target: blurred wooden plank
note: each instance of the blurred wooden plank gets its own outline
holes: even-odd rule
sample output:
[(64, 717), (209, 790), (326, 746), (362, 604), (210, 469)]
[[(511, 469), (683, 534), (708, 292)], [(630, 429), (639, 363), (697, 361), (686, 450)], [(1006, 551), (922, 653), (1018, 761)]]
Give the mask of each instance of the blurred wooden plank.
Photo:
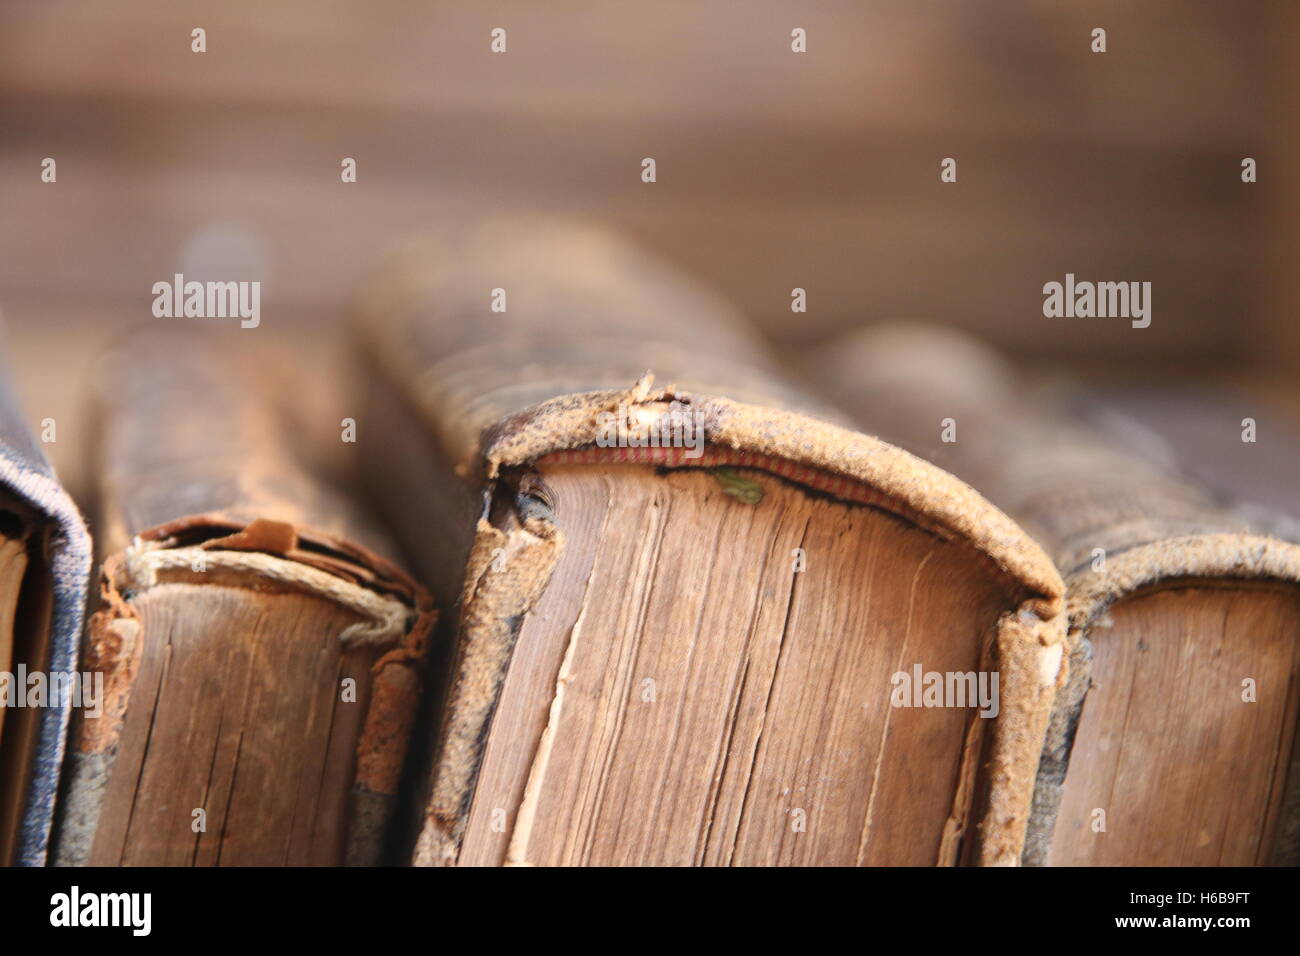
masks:
[[(916, 0), (908, 3), (829, 0), (798, 8), (777, 0), (661, 0), (652, 4), (503, 0), (482, 4), (401, 0), (284, 0), (270, 5), (241, 0), (139, 0), (126, 4), (87, 4), (73, 0), (24, 0), (8, 3), (0, 36), (0, 88), (25, 94), (78, 94), (91, 89), (109, 96), (203, 103), (325, 104), (555, 117), (591, 124), (618, 117), (646, 120), (690, 117), (705, 122), (775, 122), (792, 129), (822, 127), (940, 129), (954, 134), (977, 131), (1165, 144), (1201, 144), (1254, 139), (1265, 121), (1256, 59), (1286, 0), (1243, 0), (1227, 5), (1211, 0), (1105, 0), (1084, 6), (1048, 0)], [(489, 52), (489, 30), (498, 25), (510, 31), (507, 55)], [(791, 54), (788, 37), (794, 25), (808, 29), (809, 53)], [(1108, 29), (1109, 52), (1091, 54), (1088, 34), (1096, 25)], [(197, 25), (208, 30), (208, 53), (190, 52), (190, 30)]]
[[(0, 300), (40, 307), (99, 305), (147, 314), (149, 286), (184, 262), (187, 242), (214, 226), (260, 246), (270, 316), (340, 314), (380, 248), (434, 218), (530, 208), (592, 216), (626, 228), (730, 295), (777, 339), (813, 339), (866, 318), (901, 314), (974, 327), (1016, 353), (1139, 363), (1212, 356), (1231, 362), (1271, 348), (1280, 335), (1258, 320), (1267, 192), (1239, 184), (1239, 159), (1247, 150), (1278, 178), (1291, 174), (1258, 91), (1274, 81), (1255, 61), (1283, 19), (1276, 3), (1257, 0), (1228, 9), (1213, 3), (1100, 2), (1082, 10), (1041, 0), (896, 4), (832, 2), (793, 12), (785, 4), (666, 3), (644, 8), (590, 3), (472, 5), (288, 0), (269, 9), (240, 2), (89, 7), (55, 0), (9, 4), (0, 25), (0, 203)], [(1153, 281), (1157, 318), (1140, 336), (1116, 320), (1049, 321), (1041, 316), (1041, 285), (1070, 271), (1084, 277)], [(487, 29), (508, 24), (512, 51), (503, 58), (487, 53)], [(791, 17), (810, 30), (810, 54), (787, 52)], [(199, 21), (208, 27), (212, 53), (189, 53), (188, 29)], [(1109, 29), (1110, 53), (1087, 53), (1087, 30), (1100, 23)], [(341, 155), (359, 159), (361, 182), (346, 187), (337, 180)], [(661, 179), (651, 187), (637, 181), (639, 157), (656, 155)], [(59, 157), (60, 183), (45, 186), (36, 176), (42, 156)], [(959, 184), (938, 183), (938, 158), (959, 156)], [(792, 286), (810, 290), (809, 314), (787, 311)]]
[[(76, 97), (0, 93), (0, 124), (7, 130), (0, 151), (37, 163), (47, 154), (82, 167), (114, 161), (154, 172), (207, 167), (254, 176), (291, 176), (337, 182), (340, 158), (352, 155), (359, 163), (359, 184), (404, 182), (421, 189), (431, 186), (574, 192), (591, 197), (641, 190), (639, 160), (653, 154), (660, 168), (655, 190), (675, 196), (852, 201), (902, 205), (924, 196), (951, 206), (993, 196), (1034, 209), (1040, 201), (1077, 203), (1085, 215), (1091, 206), (1186, 204), (1226, 211), (1249, 207), (1240, 189), (1238, 144), (1198, 146), (1086, 142), (1014, 132), (922, 130), (910, 126), (804, 130), (771, 123), (705, 123), (692, 116), (650, 121), (622, 118), (582, 126), (527, 114), (502, 117), (460, 112), (432, 114), (388, 107), (370, 109), (323, 107), (309, 111), (264, 104), (208, 104), (200, 109), (178, 103), (107, 97), (91, 89)], [(946, 155), (959, 158), (958, 184), (941, 185), (938, 164)]]
[(1261, 255), (1260, 280), (1265, 289), (1255, 348), (1262, 362), (1274, 369), (1287, 369), (1300, 381), (1300, 335), (1297, 331), (1297, 321), (1300, 317), (1300, 167), (1295, 160), (1300, 146), (1300, 3), (1291, 3), (1284, 6), (1284, 15), (1270, 36), (1267, 51), (1267, 72), (1270, 80), (1267, 101), (1281, 140), (1270, 154), (1268, 167), (1260, 160), (1258, 183), (1241, 186), (1264, 211), (1268, 227), (1268, 245)]
[[(9, 155), (0, 155), (0, 179), (21, 184), (7, 192), (8, 223), (39, 223), (41, 228), (0, 230), (0, 296), (133, 303), (147, 317), (153, 283), (185, 268), (187, 243), (205, 227), (228, 227), (255, 247), (250, 258), (236, 258), (241, 278), (263, 280), (264, 314), (341, 310), (383, 249), (407, 233), (442, 218), (529, 209), (593, 216), (624, 228), (714, 284), (779, 338), (809, 339), (873, 316), (906, 315), (946, 319), (973, 327), (1018, 351), (1057, 353), (1117, 345), (1143, 354), (1237, 348), (1248, 344), (1226, 317), (1247, 318), (1241, 278), (1250, 252), (1243, 224), (1191, 205), (1154, 209), (1123, 203), (1101, 216), (1072, 201), (1017, 198), (1010, 212), (978, 189), (967, 203), (948, 203), (938, 184), (903, 190), (889, 203), (674, 197), (671, 191), (641, 185), (592, 197), (559, 188), (481, 184), (477, 189), (441, 188), (435, 176), (422, 188), (406, 180), (343, 186), (324, 168), (318, 178), (99, 163), (63, 166), (59, 183), (50, 187), (31, 174), (24, 185)], [(1043, 282), (1062, 278), (1067, 270), (1086, 277), (1153, 281), (1156, 315), (1151, 328), (1134, 335), (1122, 320), (1048, 320), (1041, 315)], [(809, 290), (809, 313), (795, 316), (788, 309), (793, 286)]]

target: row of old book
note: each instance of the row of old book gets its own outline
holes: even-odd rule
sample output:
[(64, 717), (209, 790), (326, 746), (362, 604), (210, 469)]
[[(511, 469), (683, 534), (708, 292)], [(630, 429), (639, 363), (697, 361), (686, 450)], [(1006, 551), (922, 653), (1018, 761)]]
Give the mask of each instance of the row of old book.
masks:
[[(1060, 398), (953, 333), (897, 324), (856, 333), (817, 353), (777, 359), (725, 303), (638, 248), (593, 227), (564, 222), (501, 220), (448, 227), (410, 243), (374, 276), (344, 343), (352, 373), (295, 378), (252, 330), (156, 319), (105, 354), (92, 384), (95, 543), (15, 412), (0, 411), (0, 691), (0, 857), (27, 865), (721, 865), (1262, 864), (1295, 862), (1300, 849), (1300, 782), (1293, 754), (1300, 660), (1300, 549), (1174, 471), (1053, 408)], [(344, 396), (337, 446), (324, 453), (301, 422), (315, 388)]]

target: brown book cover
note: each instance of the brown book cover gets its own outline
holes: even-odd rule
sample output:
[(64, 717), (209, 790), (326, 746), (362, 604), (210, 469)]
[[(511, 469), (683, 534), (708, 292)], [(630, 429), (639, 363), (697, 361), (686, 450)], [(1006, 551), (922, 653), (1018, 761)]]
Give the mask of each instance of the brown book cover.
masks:
[(106, 675), (103, 713), (80, 716), (73, 729), (55, 862), (68, 865), (296, 865), (367, 864), (382, 860), (422, 682), (421, 663), (435, 616), (427, 593), (382, 554), (394, 553), (353, 504), (304, 467), (267, 384), (277, 380), (256, 340), (151, 329), (128, 335), (101, 362), (94, 385), (101, 601), (88, 626), (84, 665)]
[(1054, 558), (1067, 584), (1069, 679), (1056, 701), (1040, 769), (1024, 862), (1063, 865), (1243, 865), (1296, 862), (1300, 851), (1300, 767), (1293, 758), (1300, 676), (1300, 547), (1247, 520), (1212, 490), (1187, 479), (1159, 442), (1120, 438), (1070, 413), (1071, 387), (1029, 381), (970, 338), (915, 322), (874, 327), (833, 341), (809, 360), (810, 375), (863, 423), (967, 479), (1023, 524)]
[[(427, 865), (1014, 863), (1019, 860), (1043, 733), (1063, 662), (1062, 582), (1045, 554), (1018, 526), (962, 482), (910, 454), (847, 427), (839, 414), (792, 385), (733, 312), (678, 271), (602, 231), (564, 222), (501, 220), (450, 229), (407, 245), (369, 287), (360, 324), (373, 390), (364, 419), (380, 450), (363, 458), (377, 496), (459, 621), (414, 860)], [(1000, 706), (922, 702), (920, 681), (1000, 679)]]

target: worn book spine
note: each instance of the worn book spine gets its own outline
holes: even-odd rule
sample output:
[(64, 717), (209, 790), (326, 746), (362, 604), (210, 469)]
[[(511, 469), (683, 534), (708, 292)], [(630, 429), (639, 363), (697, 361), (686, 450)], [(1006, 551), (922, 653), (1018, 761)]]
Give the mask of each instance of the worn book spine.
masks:
[[(91, 560), (91, 541), (78, 509), (65, 491), (23, 422), (4, 376), (0, 371), (0, 486), (29, 509), (44, 526), (38, 537), (40, 548), (30, 572), (43, 576), (37, 590), (48, 588), (49, 602), (47, 655), (32, 668), (52, 675), (76, 673)], [(29, 757), (28, 778), (19, 815), (18, 834), (13, 854), (14, 863), (31, 866), (42, 866), (46, 860), (72, 705), (71, 697), (63, 694), (53, 705), (41, 709), (35, 731), (35, 750)]]
[[(374, 282), (362, 305), (361, 332), (376, 390), (369, 420), (391, 426), (385, 437), (391, 460), (374, 459), (376, 484), (406, 513), (405, 497), (393, 495), (395, 484), (423, 475), (420, 509), (445, 535), (413, 522), (427, 571), (459, 606), (458, 635), (415, 861), (421, 864), (455, 864), (484, 745), (520, 624), (546, 589), (565, 541), (542, 492), (529, 483), (530, 466), (570, 453), (600, 455), (601, 422), (611, 416), (650, 419), (687, 412), (702, 419), (711, 462), (746, 462), (787, 474), (821, 474), (830, 493), (885, 502), (923, 526), (963, 541), (1019, 584), (1021, 603), (1001, 621), (996, 642), (1006, 690), (989, 762), (992, 787), (983, 803), (978, 863), (1013, 864), (1019, 859), (1043, 732), (1062, 667), (1062, 584), (1050, 561), (1019, 527), (965, 484), (903, 451), (843, 426), (843, 416), (792, 385), (728, 307), (659, 261), (595, 229), (565, 223), (496, 221), (455, 229), (411, 243)], [(502, 310), (489, 307), (494, 288), (508, 297)], [(449, 543), (439, 555), (434, 541)]]
[[(1067, 585), (1069, 678), (1056, 699), (1038, 775), (1023, 862), (1034, 866), (1046, 863), (1081, 712), (1092, 682), (1093, 630), (1108, 625), (1107, 612), (1120, 600), (1162, 583), (1191, 580), (1300, 584), (1300, 546), (1246, 520), (1217, 493), (1186, 478), (1159, 442), (1104, 431), (1070, 413), (1072, 388), (1047, 380), (1035, 383), (973, 339), (959, 333), (917, 323), (891, 323), (865, 329), (837, 339), (807, 357), (806, 369), (827, 394), (855, 413), (862, 424), (968, 480), (1026, 528), (1053, 558)], [(1273, 860), (1295, 862), (1300, 854), (1300, 765), (1288, 752), (1279, 759), (1292, 761), (1288, 801)]]
[[(132, 693), (145, 646), (155, 638), (142, 625), (139, 599), (164, 585), (174, 586), (176, 615), (185, 617), (184, 586), (236, 589), (262, 610), (274, 632), (278, 593), (301, 594), (340, 608), (354, 619), (335, 639), (345, 648), (365, 650), (370, 661), (367, 705), (358, 740), (332, 762), (353, 765), (346, 856), (333, 862), (378, 863), (394, 812), (411, 729), (422, 689), (424, 656), (436, 616), (430, 595), (394, 563), (380, 556), (394, 550), (364, 513), (317, 474), (304, 469), (293, 438), (274, 411), (280, 397), (266, 384), (277, 380), (253, 341), (233, 344), (209, 333), (142, 331), (128, 336), (101, 361), (94, 387), (101, 539), (100, 607), (91, 618), (86, 637), (86, 661), (106, 676), (104, 715), (78, 722), (69, 759), (69, 781), (61, 807), (57, 863), (76, 864), (91, 861), (107, 788), (112, 781), (123, 724), (136, 700)], [(277, 681), (286, 697), (339, 692), (313, 686), (304, 674), (258, 675), (257, 681)], [(212, 674), (206, 687), (236, 704), (247, 691)], [(192, 627), (212, 629), (214, 622), (197, 619)], [(243, 640), (240, 632), (227, 632), (221, 640)], [(286, 726), (282, 739), (291, 742), (296, 730)]]

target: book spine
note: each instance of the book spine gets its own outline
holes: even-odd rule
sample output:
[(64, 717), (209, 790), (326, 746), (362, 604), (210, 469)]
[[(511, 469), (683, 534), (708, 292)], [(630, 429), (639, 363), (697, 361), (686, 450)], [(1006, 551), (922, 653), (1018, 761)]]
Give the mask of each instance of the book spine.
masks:
[(229, 581), (266, 579), (278, 586), (314, 593), (372, 618), (371, 623), (354, 625), (340, 638), (376, 642), (387, 648), (371, 667), (369, 703), (356, 749), (356, 768), (345, 863), (376, 864), (395, 810), (398, 788), (423, 688), (426, 650), (436, 621), (433, 599), (397, 566), (379, 555), (392, 549), (361, 509), (300, 464), (279, 419), (265, 411), (275, 404), (249, 367), (256, 366), (256, 350), (231, 351), (200, 335), (164, 334), (140, 336), (104, 358), (94, 394), (95, 417), (100, 424), (99, 500), (108, 553), (100, 574), (101, 609), (91, 618), (86, 639), (86, 663), (105, 674), (104, 716), (77, 722), (69, 762), (69, 784), (60, 814), (58, 863), (75, 865), (87, 861), (145, 639), (131, 597), (163, 567), (182, 574), (196, 558)]

